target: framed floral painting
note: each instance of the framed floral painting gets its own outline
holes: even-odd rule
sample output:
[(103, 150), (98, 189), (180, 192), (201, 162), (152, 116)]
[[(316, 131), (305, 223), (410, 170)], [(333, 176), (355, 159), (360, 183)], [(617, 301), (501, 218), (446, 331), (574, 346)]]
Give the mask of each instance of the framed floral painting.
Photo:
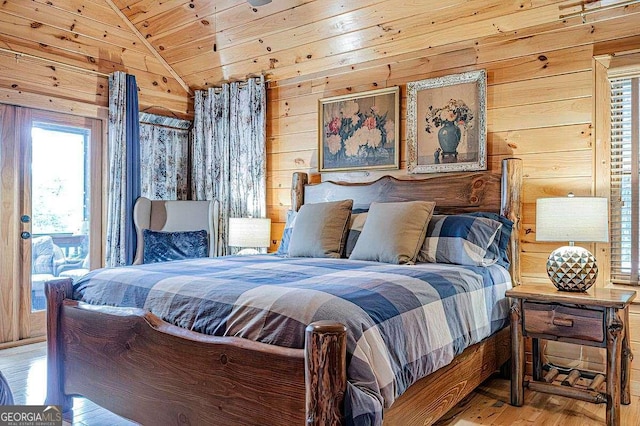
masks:
[(319, 172), (358, 170), (367, 169), (399, 169), (399, 87), (391, 87), (362, 93), (319, 99)]
[(409, 173), (427, 173), (457, 171), (487, 170), (486, 135), (486, 71), (481, 70), (407, 83), (407, 166)]

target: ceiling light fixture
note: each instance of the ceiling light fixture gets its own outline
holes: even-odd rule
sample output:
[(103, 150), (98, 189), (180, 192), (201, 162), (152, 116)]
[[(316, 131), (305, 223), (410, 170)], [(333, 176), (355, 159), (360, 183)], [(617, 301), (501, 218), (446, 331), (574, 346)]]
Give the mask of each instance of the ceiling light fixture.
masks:
[(272, 2), (272, 0), (247, 0), (247, 2), (251, 5), (255, 7), (262, 6), (268, 4)]

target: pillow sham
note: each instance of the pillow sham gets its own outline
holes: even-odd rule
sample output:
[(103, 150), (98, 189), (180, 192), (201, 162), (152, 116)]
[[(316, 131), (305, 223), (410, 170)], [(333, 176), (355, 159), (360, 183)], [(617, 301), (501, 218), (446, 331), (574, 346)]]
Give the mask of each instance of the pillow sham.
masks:
[(508, 269), (510, 265), (510, 262), (508, 250), (508, 246), (513, 228), (513, 221), (499, 214), (490, 212), (474, 212), (465, 214), (477, 217), (482, 217), (494, 220), (499, 222), (503, 225), (498, 232), (493, 244), (491, 244), (488, 250), (490, 252), (498, 259), (496, 263)]
[(377, 261), (386, 263), (403, 264), (414, 262), (424, 239), (428, 223), (436, 202), (418, 201), (409, 202), (379, 203), (371, 203), (371, 205), (362, 231), (348, 259)]
[(144, 250), (143, 257), (143, 263), (147, 264), (168, 261), (192, 258), (207, 257), (208, 253), (208, 235), (206, 230), (177, 232), (171, 232), (155, 231), (147, 229), (143, 229)]
[(418, 262), (446, 263), (475, 266), (488, 266), (497, 262), (497, 257), (487, 251), (494, 241), (502, 225), (500, 222), (485, 218), (465, 215), (434, 215), (429, 223), (425, 240), (418, 256)]
[(293, 210), (288, 210), (287, 213), (285, 226), (278, 250), (276, 251), (276, 255), (286, 256), (288, 254), (289, 246), (291, 235), (297, 214), (297, 212)]
[(364, 226), (368, 213), (368, 211), (364, 211), (360, 213), (356, 213), (354, 209), (351, 215), (350, 224), (347, 235), (345, 246), (345, 257), (347, 258), (351, 255)]
[(353, 204), (353, 200), (341, 200), (343, 201), (309, 204), (304, 204), (297, 213), (288, 248), (288, 256), (293, 257), (322, 257), (339, 258), (343, 252)]

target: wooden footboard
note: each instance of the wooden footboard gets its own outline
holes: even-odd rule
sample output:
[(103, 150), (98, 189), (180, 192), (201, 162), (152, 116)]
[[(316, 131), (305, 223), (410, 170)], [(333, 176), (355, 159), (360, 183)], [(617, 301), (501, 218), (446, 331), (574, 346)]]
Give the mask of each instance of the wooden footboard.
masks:
[[(342, 325), (322, 320), (307, 327), (306, 349), (289, 349), (238, 338), (208, 336), (171, 325), (140, 309), (94, 306), (71, 300), (71, 280), (47, 282), (48, 318), (48, 379), (47, 404), (63, 406), (64, 411), (71, 410), (71, 396), (81, 395), (118, 414), (143, 424), (276, 425), (339, 425), (343, 423), (342, 410), (346, 381), (346, 330)], [(468, 348), (449, 365), (416, 383), (385, 412), (385, 425), (427, 425), (433, 423), (499, 368), (509, 357), (509, 330), (505, 329), (481, 342)]]
[(81, 395), (118, 414), (143, 424), (276, 425), (306, 424), (311, 425), (340, 424), (344, 391), (346, 387), (346, 340), (344, 327), (336, 323), (323, 322), (312, 324), (307, 331), (307, 360), (305, 369), (305, 350), (284, 348), (239, 338), (207, 336), (174, 326), (143, 310), (88, 305), (71, 300), (71, 280), (61, 280), (47, 283), (48, 309), (48, 385), (47, 404), (62, 405), (66, 411), (70, 409), (71, 395)]

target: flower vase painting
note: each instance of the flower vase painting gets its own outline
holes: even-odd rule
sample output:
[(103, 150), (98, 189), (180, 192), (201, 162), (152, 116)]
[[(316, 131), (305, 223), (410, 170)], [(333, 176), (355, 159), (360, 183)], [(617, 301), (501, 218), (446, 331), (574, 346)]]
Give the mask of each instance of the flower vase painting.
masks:
[(407, 130), (408, 172), (413, 173), (421, 173), (482, 170), (486, 170), (486, 74), (484, 70), (459, 74), (407, 83)]
[(372, 169), (397, 169), (399, 165), (399, 87), (393, 87), (356, 94), (327, 98), (319, 100), (319, 172)]

